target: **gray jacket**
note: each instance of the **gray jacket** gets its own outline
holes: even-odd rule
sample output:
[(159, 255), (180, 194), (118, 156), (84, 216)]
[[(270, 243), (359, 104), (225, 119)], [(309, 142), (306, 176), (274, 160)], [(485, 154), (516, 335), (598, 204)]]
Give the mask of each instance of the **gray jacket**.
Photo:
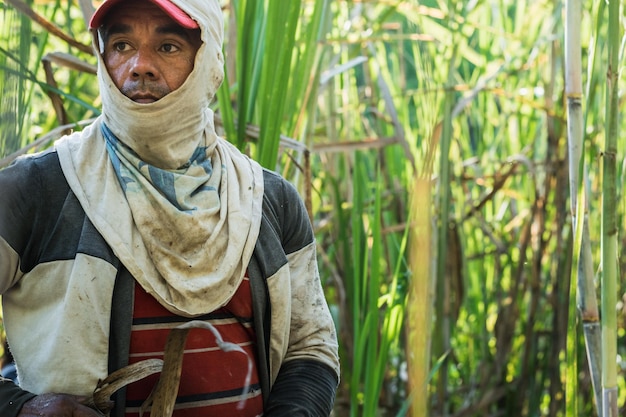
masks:
[[(0, 416), (15, 417), (22, 404), (36, 393), (56, 391), (85, 395), (95, 387), (64, 385), (71, 375), (90, 373), (80, 368), (83, 363), (95, 364), (92, 379), (99, 379), (126, 364), (128, 356), (134, 280), (115, 256), (109, 245), (95, 229), (65, 180), (56, 152), (51, 151), (21, 159), (0, 173), (0, 190), (4, 191), (0, 203), (0, 283), (7, 331), (19, 369), (33, 367), (25, 373), (27, 381), (23, 389), (7, 381), (0, 383)], [(289, 183), (274, 173), (264, 171), (265, 190), (261, 230), (248, 271), (252, 287), (255, 328), (257, 336), (257, 362), (267, 416), (282, 415), (327, 416), (332, 408), (338, 377), (337, 343), (331, 318), (324, 300), (316, 265), (314, 236), (305, 210), (297, 192)], [(53, 272), (79, 268), (86, 263), (103, 275), (109, 275), (110, 301), (89, 304), (93, 310), (87, 314), (96, 316), (86, 335), (75, 331), (77, 318), (56, 307), (83, 294), (100, 294), (83, 281), (76, 295), (70, 290), (55, 291), (68, 285), (63, 275)], [(82, 338), (89, 341), (78, 351), (88, 359), (56, 358), (66, 342), (82, 344)], [(116, 394), (113, 416), (123, 417), (124, 390)], [(293, 322), (309, 324), (294, 327)], [(41, 314), (45, 315), (46, 323), (41, 323)], [(28, 379), (38, 381), (28, 386)], [(56, 318), (52, 312), (61, 311)]]

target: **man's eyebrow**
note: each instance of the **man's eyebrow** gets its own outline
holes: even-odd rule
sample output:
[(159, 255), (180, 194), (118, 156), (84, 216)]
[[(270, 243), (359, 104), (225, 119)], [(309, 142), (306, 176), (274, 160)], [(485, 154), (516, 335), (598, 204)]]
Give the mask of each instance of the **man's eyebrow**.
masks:
[(104, 45), (108, 44), (111, 35), (119, 34), (123, 34), (130, 33), (131, 29), (130, 25), (119, 23), (113, 23), (115, 24), (101, 26), (98, 30), (99, 35), (101, 38), (103, 46)]
[(168, 35), (166, 34), (176, 35), (180, 36), (184, 38), (188, 41), (192, 41), (192, 37), (190, 31), (177, 24), (172, 24), (170, 25), (160, 26), (156, 28), (156, 33)]
[(107, 35), (117, 34), (121, 34), (130, 33), (131, 29), (130, 25), (119, 23), (114, 23), (107, 27), (105, 31)]

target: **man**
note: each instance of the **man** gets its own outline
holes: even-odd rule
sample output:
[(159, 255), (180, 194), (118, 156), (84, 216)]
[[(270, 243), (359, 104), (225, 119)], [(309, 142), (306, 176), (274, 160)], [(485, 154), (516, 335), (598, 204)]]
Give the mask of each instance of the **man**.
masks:
[[(61, 139), (49, 151), (20, 159), (0, 173), (0, 288), (7, 336), (18, 368), (20, 387), (7, 380), (0, 381), (0, 416), (94, 417), (102, 414), (86, 405), (100, 379), (130, 363), (161, 357), (169, 330), (181, 323), (199, 319), (213, 326), (224, 340), (237, 346), (245, 355), (220, 350), (212, 333), (194, 328), (188, 335), (174, 416), (327, 416), (331, 411), (339, 373), (335, 330), (318, 277), (313, 233), (298, 193), (283, 178), (263, 169), (215, 134), (209, 104), (223, 79), (223, 22), (218, 0), (106, 0), (90, 21), (98, 57), (98, 77), (103, 105), (102, 116), (83, 131)], [(131, 384), (114, 395), (112, 417), (136, 416), (158, 378), (158, 374)]]

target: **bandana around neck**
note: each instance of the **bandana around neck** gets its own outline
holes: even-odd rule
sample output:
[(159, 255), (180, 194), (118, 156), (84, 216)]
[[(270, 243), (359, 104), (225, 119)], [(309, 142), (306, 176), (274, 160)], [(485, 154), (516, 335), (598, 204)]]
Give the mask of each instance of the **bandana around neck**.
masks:
[[(153, 264), (171, 288), (191, 299), (208, 290), (223, 292), (223, 303), (230, 299), (242, 280), (255, 242), (249, 240), (251, 223), (254, 212), (252, 194), (239, 189), (240, 181), (254, 182), (255, 178), (249, 171), (230, 178), (221, 152), (214, 152), (216, 142), (211, 140), (212, 146), (199, 146), (184, 166), (176, 170), (166, 170), (151, 165), (141, 160), (136, 153), (119, 141), (103, 122), (102, 129), (108, 154), (131, 211), (133, 219)], [(232, 166), (232, 159), (228, 157), (227, 162)]]
[(213, 212), (219, 209), (219, 196), (218, 191), (222, 174), (222, 166), (214, 173), (210, 157), (214, 147), (199, 146), (187, 163), (175, 170), (168, 170), (159, 168), (142, 161), (134, 151), (119, 141), (107, 126), (103, 123), (101, 128), (106, 144), (107, 151), (121, 186), (132, 208), (141, 209), (140, 216), (145, 210), (137, 200), (137, 195), (146, 200), (150, 207), (165, 211), (174, 211), (174, 216), (187, 215), (194, 212), (207, 210)]
[[(223, 139), (204, 140), (185, 166), (176, 170), (159, 169), (146, 163), (114, 136), (99, 117), (93, 125), (83, 131), (59, 140), (55, 145), (68, 183), (91, 221), (139, 284), (161, 304), (173, 313), (189, 317), (210, 313), (228, 302), (236, 291), (244, 276), (258, 237), (262, 215), (263, 173), (261, 166), (239, 152), (235, 147)], [(213, 134), (211, 128), (205, 134)]]

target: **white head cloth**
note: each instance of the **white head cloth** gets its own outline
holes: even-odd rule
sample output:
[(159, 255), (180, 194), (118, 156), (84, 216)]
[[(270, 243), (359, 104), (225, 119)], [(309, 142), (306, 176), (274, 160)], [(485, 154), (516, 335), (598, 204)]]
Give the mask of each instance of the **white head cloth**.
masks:
[[(64, 172), (72, 189), (94, 225), (111, 246), (114, 252), (143, 288), (173, 313), (192, 317), (210, 312), (228, 302), (242, 281), (259, 233), (263, 192), (263, 176), (261, 167), (216, 135), (213, 123), (213, 113), (208, 107), (223, 79), (223, 16), (217, 0), (170, 0), (199, 23), (203, 43), (196, 56), (194, 69), (181, 87), (152, 104), (139, 104), (124, 96), (113, 83), (104, 65), (102, 57), (98, 53), (98, 77), (103, 103), (103, 114), (94, 124), (80, 133), (58, 141), (56, 145)], [(149, 168), (140, 168), (144, 163), (161, 170), (174, 178), (175, 200), (185, 202), (184, 209), (168, 200), (150, 178)], [(103, 122), (121, 144), (114, 154), (122, 160), (122, 173), (132, 179), (122, 189), (106, 146), (102, 130)], [(188, 166), (189, 159), (199, 150), (204, 151), (212, 166), (210, 176), (195, 166)]]

